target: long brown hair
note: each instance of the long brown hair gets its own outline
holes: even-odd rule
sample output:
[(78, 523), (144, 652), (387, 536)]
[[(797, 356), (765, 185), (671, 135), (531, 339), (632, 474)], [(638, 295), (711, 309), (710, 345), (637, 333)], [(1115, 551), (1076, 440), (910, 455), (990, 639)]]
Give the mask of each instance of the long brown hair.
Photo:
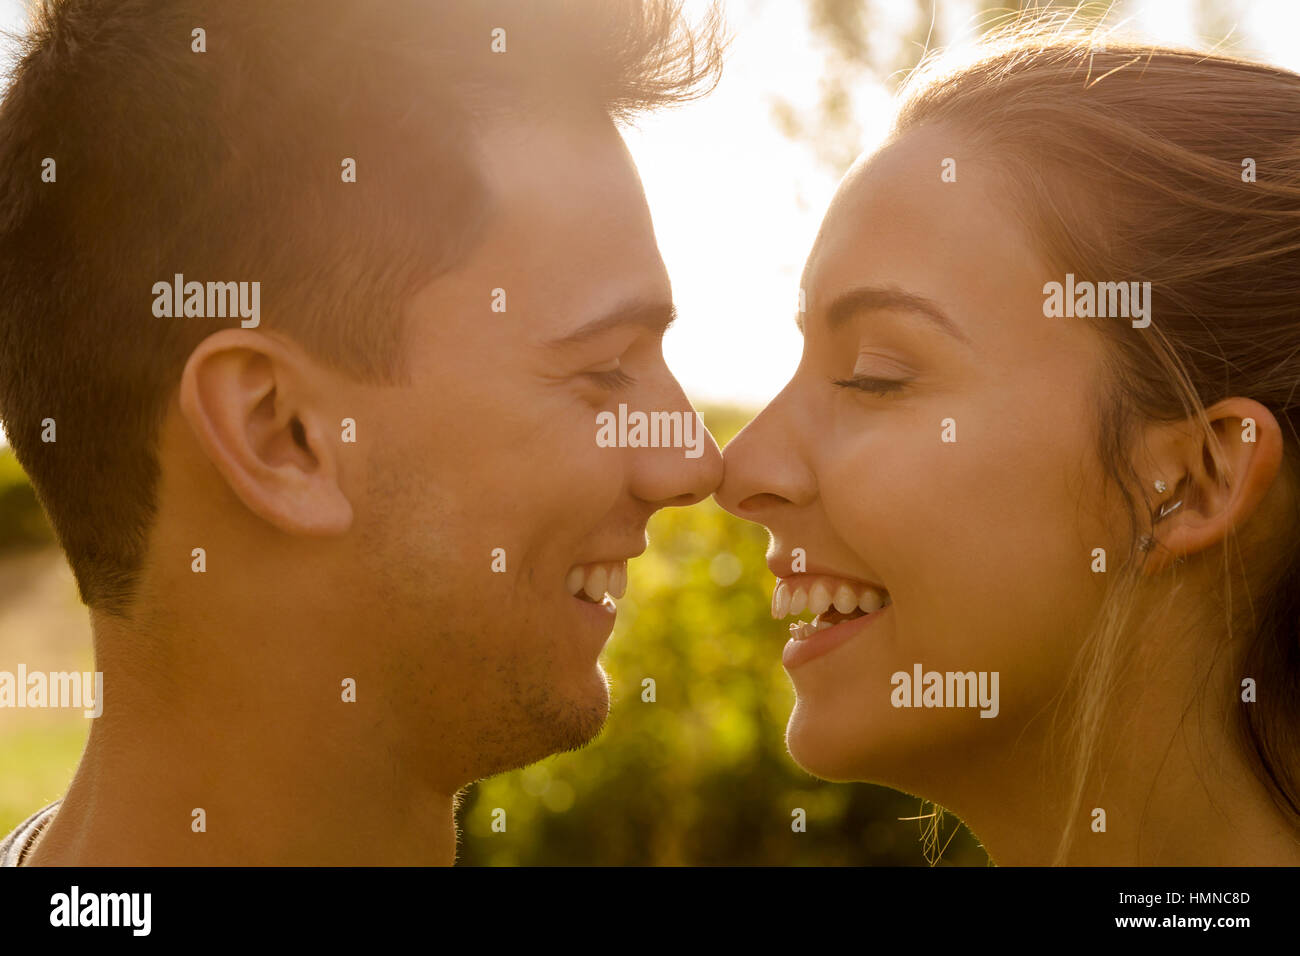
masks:
[[(1112, 318), (1096, 324), (1109, 343), (1107, 380), (1098, 391), (1098, 457), (1129, 513), (1129, 553), (1076, 663), (1077, 692), (1072, 699), (1072, 795), (1055, 861), (1063, 862), (1077, 828), (1094, 753), (1135, 600), (1143, 587), (1143, 540), (1152, 523), (1126, 450), (1136, 429), (1146, 422), (1199, 421), (1218, 476), (1223, 474), (1221, 450), (1204, 410), (1225, 397), (1244, 395), (1266, 406), (1283, 428), (1282, 480), (1294, 505), (1300, 498), (1300, 252), (1300, 75), (1232, 56), (1099, 37), (1055, 17), (1038, 15), (1015, 20), (989, 34), (970, 63), (956, 70), (929, 59), (908, 80), (894, 133), (941, 122), (999, 161), (1014, 208), (1049, 260), (1082, 280), (1105, 281), (1124, 276), (1150, 280), (1153, 322), (1139, 333)], [(1300, 510), (1299, 504), (1275, 537), (1272, 553), (1244, 560), (1234, 538), (1225, 543), (1222, 601), (1236, 677), (1267, 677), (1268, 691), (1244, 704), (1236, 685), (1212, 691), (1235, 694), (1234, 732), (1282, 814), (1300, 830)], [(1246, 589), (1246, 600), (1233, 601), (1234, 583)]]

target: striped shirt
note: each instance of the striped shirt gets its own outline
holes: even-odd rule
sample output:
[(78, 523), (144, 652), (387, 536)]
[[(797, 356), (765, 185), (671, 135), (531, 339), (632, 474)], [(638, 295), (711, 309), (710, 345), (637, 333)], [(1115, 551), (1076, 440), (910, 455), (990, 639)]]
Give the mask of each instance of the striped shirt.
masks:
[(57, 800), (30, 816), (0, 842), (0, 867), (16, 867), (22, 865), (29, 849), (43, 830), (54, 817), (62, 800)]

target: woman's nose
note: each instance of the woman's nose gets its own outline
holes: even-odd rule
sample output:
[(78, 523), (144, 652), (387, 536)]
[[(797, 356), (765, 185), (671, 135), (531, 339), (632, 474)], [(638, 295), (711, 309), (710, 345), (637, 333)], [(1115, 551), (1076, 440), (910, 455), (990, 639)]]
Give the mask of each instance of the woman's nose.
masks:
[(714, 497), (725, 510), (747, 520), (765, 523), (773, 510), (783, 505), (802, 505), (815, 498), (816, 479), (809, 467), (804, 444), (808, 431), (793, 420), (788, 387), (726, 446), (723, 455), (723, 480)]

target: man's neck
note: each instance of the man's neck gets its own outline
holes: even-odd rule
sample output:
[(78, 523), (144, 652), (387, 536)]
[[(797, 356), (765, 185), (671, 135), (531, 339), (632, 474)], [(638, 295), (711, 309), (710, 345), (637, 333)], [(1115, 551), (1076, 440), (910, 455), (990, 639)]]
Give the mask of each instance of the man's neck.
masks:
[(451, 865), (455, 857), (454, 793), (430, 784), (426, 767), (413, 767), (387, 736), (392, 720), (379, 701), (348, 703), (340, 699), (339, 680), (316, 661), (276, 669), (236, 652), (201, 669), (173, 659), (148, 669), (104, 659), (105, 709), (95, 721), (78, 770), (59, 810), (26, 859), (27, 865)]

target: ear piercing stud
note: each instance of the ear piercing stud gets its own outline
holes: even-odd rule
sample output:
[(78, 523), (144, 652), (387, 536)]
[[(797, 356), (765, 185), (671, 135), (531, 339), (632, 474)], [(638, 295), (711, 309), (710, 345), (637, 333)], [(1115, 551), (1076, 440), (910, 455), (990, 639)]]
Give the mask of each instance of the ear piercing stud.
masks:
[[(1175, 502), (1161, 504), (1154, 520), (1158, 522), (1174, 512), (1183, 504), (1183, 498)], [(1164, 494), (1168, 489), (1167, 483), (1162, 479), (1156, 479), (1154, 482), (1154, 487), (1157, 493)]]
[[(1183, 505), (1183, 498), (1175, 502), (1162, 504), (1154, 518), (1153, 523), (1157, 523), (1172, 514)], [(1150, 535), (1143, 535), (1139, 541), (1139, 549), (1143, 552), (1150, 551), (1154, 544), (1154, 538)], [(1156, 479), (1153, 484), (1157, 493), (1162, 494), (1168, 490), (1168, 484), (1162, 479)]]
[(1162, 505), (1157, 515), (1156, 521), (1161, 520), (1174, 512), (1183, 504), (1183, 500), (1181, 499), (1176, 502)]

